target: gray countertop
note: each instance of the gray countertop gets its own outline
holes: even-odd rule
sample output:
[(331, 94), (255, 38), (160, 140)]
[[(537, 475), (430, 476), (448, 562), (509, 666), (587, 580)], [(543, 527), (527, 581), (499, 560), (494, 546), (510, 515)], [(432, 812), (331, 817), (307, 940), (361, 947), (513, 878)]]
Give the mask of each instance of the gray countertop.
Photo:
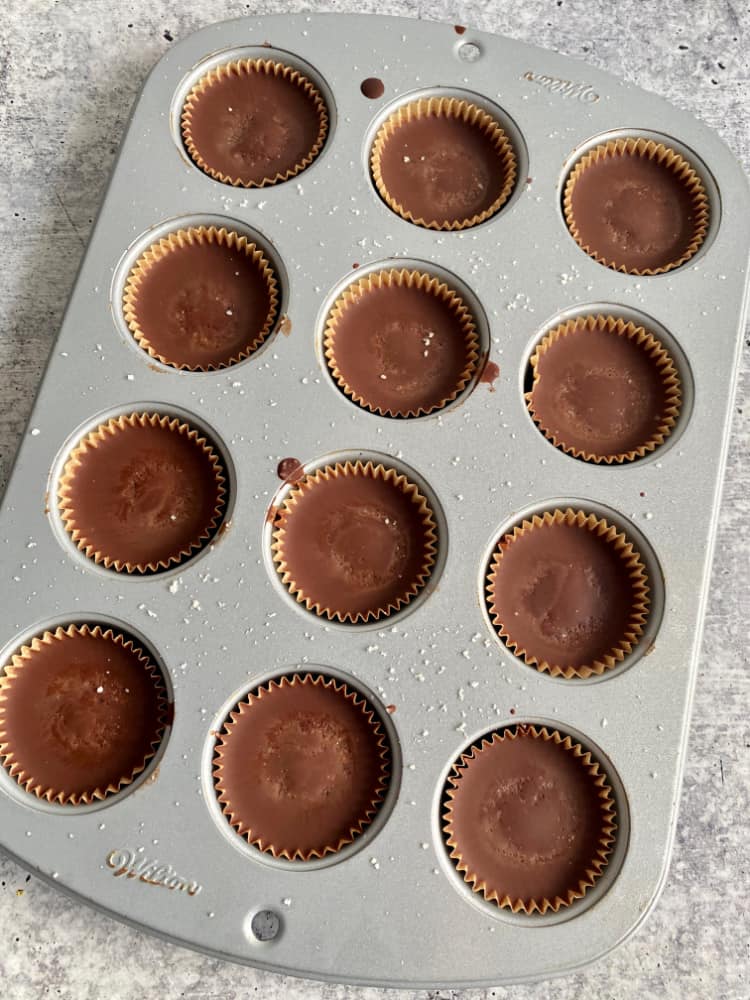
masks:
[[(101, 199), (130, 107), (150, 67), (171, 43), (208, 22), (251, 12), (346, 10), (409, 15), (466, 24), (556, 49), (659, 93), (716, 128), (748, 170), (750, 157), (747, 109), (750, 105), (750, 8), (744, 0), (595, 3), (584, 0), (527, 0), (523, 3), (371, 2), (286, 3), (272, 0), (263, 5), (204, 0), (118, 2), (114, 0), (7, 0), (0, 26), (0, 222), (4, 259), (0, 274), (0, 486), (5, 481)], [(674, 858), (666, 887), (657, 909), (639, 934), (587, 972), (550, 983), (485, 991), (401, 992), (401, 996), (570, 1000), (656, 997), (737, 1000), (748, 996), (747, 818), (750, 813), (750, 729), (747, 722), (750, 676), (746, 621), (750, 620), (750, 484), (748, 420), (742, 411), (750, 380), (746, 351), (735, 412)], [(397, 992), (315, 984), (218, 962), (134, 931), (72, 901), (0, 857), (0, 979), (6, 1000), (46, 997), (123, 999), (184, 997), (199, 1000), (246, 997), (378, 1000)]]

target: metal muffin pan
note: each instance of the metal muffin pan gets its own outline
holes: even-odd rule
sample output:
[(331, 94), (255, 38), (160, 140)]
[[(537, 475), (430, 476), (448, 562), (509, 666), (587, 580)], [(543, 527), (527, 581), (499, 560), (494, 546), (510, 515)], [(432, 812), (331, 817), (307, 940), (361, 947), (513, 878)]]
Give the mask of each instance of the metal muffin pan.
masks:
[[(298, 16), (246, 18), (209, 27), (173, 47), (152, 72), (138, 100), (8, 485), (0, 521), (5, 582), (0, 635), (3, 663), (23, 641), (53, 624), (109, 622), (135, 635), (158, 660), (175, 700), (175, 719), (154, 762), (125, 792), (90, 807), (62, 807), (36, 801), (0, 770), (0, 828), (3, 848), (31, 871), (115, 917), (210, 954), (272, 970), (327, 980), (395, 986), (480, 986), (546, 978), (582, 967), (626, 939), (652, 909), (666, 876), (674, 830), (745, 307), (750, 193), (737, 162), (714, 133), (661, 99), (578, 62), (516, 42), (447, 25), (381, 16)], [(298, 667), (327, 670), (368, 694), (388, 728), (394, 748), (394, 783), (380, 818), (352, 847), (318, 865), (270, 863), (233, 834), (216, 807), (210, 773), (213, 733), (237, 698), (262, 680)], [(603, 877), (584, 899), (551, 917), (513, 916), (472, 894), (454, 871), (443, 844), (438, 807), (447, 770), (467, 744), (491, 729), (521, 721), (545, 721), (575, 736), (604, 762), (621, 816), (617, 849)], [(366, 627), (337, 627), (303, 611), (280, 591), (268, 553), (267, 512), (285, 490), (275, 470), (285, 456), (315, 467), (324, 457), (376, 454), (417, 472), (440, 507), (439, 571), (423, 598), (392, 619)], [(524, 665), (498, 642), (484, 610), (483, 576), (491, 545), (504, 527), (563, 498), (611, 517), (644, 547), (655, 603), (648, 630), (631, 662), (590, 681), (558, 681)], [(98, 568), (77, 552), (61, 530), (55, 510), (56, 481), (69, 444), (101, 417), (146, 407), (187, 417), (207, 431), (230, 464), (230, 514), (226, 526), (195, 560), (171, 571), (137, 579)], [(500, 372), (493, 385), (481, 381), (441, 414), (413, 420), (380, 418), (352, 404), (329, 378), (319, 345), (327, 305), (342, 282), (381, 262), (420, 261), (470, 289), (480, 331)], [(680, 425), (664, 447), (630, 466), (600, 467), (572, 459), (551, 446), (528, 418), (522, 389), (532, 347), (557, 319), (602, 307), (645, 316), (674, 346), (688, 394)], [(233, 368), (206, 374), (179, 372), (153, 361), (135, 344), (119, 314), (123, 278), (141, 248), (164, 231), (208, 218), (254, 234), (280, 266), (284, 321), (255, 355)], [(515, 130), (522, 166), (515, 195), (495, 217), (464, 233), (434, 233), (398, 219), (380, 200), (366, 170), (368, 143), (385, 112), (410, 94), (459, 92), (500, 109)], [(687, 154), (709, 188), (713, 222), (704, 247), (689, 263), (663, 276), (633, 277), (605, 269), (580, 251), (566, 229), (559, 201), (569, 165), (598, 138), (619, 134), (657, 134)], [(227, 187), (197, 170), (180, 144), (179, 113), (185, 93), (205, 68), (240, 54), (276, 56), (309, 72), (328, 101), (332, 126), (323, 151), (309, 168), (287, 183), (257, 190)], [(359, 90), (364, 78), (381, 77), (386, 94), (370, 101)]]

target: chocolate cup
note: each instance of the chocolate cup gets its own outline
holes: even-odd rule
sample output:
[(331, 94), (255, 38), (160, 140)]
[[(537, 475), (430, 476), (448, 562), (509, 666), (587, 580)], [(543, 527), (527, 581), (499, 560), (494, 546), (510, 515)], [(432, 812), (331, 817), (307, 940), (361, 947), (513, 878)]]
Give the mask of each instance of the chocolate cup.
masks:
[(245, 237), (224, 228), (198, 226), (171, 233), (150, 246), (138, 259), (128, 275), (123, 297), (124, 318), (138, 345), (153, 358), (174, 368), (195, 372), (222, 369), (239, 363), (255, 352), (268, 337), (278, 317), (279, 293), (277, 278), (265, 254)]
[(226, 184), (249, 188), (262, 187), (286, 181), (307, 168), (321, 151), (328, 133), (329, 117), (324, 99), (309, 79), (293, 68), (272, 60), (246, 59), (220, 65), (202, 77), (187, 96), (181, 118), (182, 138), (192, 160), (208, 175)]
[(370, 161), (372, 178), (380, 195), (391, 210), (407, 221), (429, 229), (455, 231), (475, 226), (494, 215), (508, 200), (514, 188), (517, 174), (517, 158), (510, 140), (494, 117), (475, 105), (461, 99), (431, 97), (418, 99), (395, 110), (379, 128), (372, 147)]
[(324, 350), (330, 372), (343, 392), (358, 405), (382, 416), (395, 417), (418, 417), (440, 410), (457, 398), (475, 375), (479, 358), (479, 340), (472, 315), (458, 294), (437, 278), (423, 272), (392, 269), (369, 274), (344, 290), (334, 303), (327, 321), (324, 336)]
[(490, 734), (463, 753), (448, 776), (443, 802), (443, 831), (452, 862), (471, 889), (499, 907), (526, 914), (556, 912), (584, 897), (604, 872), (613, 849), (617, 827), (613, 793), (600, 764), (571, 737), (543, 727), (522, 724)]
[(560, 450), (584, 461), (609, 464), (631, 462), (648, 454), (664, 443), (676, 424), (682, 404), (681, 382), (672, 358), (653, 334), (632, 322), (611, 316), (599, 315), (573, 318), (550, 330), (536, 348), (530, 360), (533, 376), (532, 389), (525, 396), (530, 415), (545, 437)]
[(58, 491), (59, 510), (66, 532), (87, 557), (106, 568), (129, 573), (154, 573), (182, 563), (203, 547), (214, 536), (226, 508), (225, 472), (215, 449), (199, 432), (177, 418), (153, 413), (133, 413), (108, 420), (89, 433), (73, 448), (63, 470)]
[[(167, 694), (162, 674), (133, 640), (101, 626), (72, 625), (36, 636), (10, 659), (0, 680), (0, 758), (5, 769), (25, 791), (47, 801), (73, 805), (88, 804), (115, 794), (133, 781), (155, 755), (167, 726)], [(95, 646), (102, 645), (93, 661)]]
[(308, 673), (272, 680), (249, 694), (230, 714), (219, 735), (214, 754), (214, 780), (218, 801), (230, 825), (254, 847), (279, 859), (307, 861), (333, 854), (356, 840), (373, 821), (384, 800), (390, 779), (391, 749), (384, 730), (373, 709), (360, 694), (334, 678)]
[(564, 216), (571, 234), (581, 249), (605, 266), (627, 274), (648, 276), (664, 273), (680, 266), (693, 257), (705, 239), (709, 222), (709, 201), (702, 181), (689, 162), (674, 150), (652, 140), (632, 137), (608, 141), (587, 152), (575, 165), (566, 182), (563, 199)]
[(341, 622), (360, 623), (380, 619), (406, 606), (427, 583), (437, 556), (437, 524), (426, 499), (407, 477), (381, 464), (355, 462), (331, 464), (306, 475), (298, 481), (275, 513), (272, 552), (277, 572), (290, 594), (310, 611), (321, 617)]
[(650, 607), (648, 580), (641, 557), (626, 536), (602, 518), (569, 508), (534, 515), (502, 536), (494, 552), (487, 577), (487, 601), (490, 617), (500, 638), (515, 655), (537, 670), (568, 679), (600, 675), (616, 666), (635, 648), (643, 632)]

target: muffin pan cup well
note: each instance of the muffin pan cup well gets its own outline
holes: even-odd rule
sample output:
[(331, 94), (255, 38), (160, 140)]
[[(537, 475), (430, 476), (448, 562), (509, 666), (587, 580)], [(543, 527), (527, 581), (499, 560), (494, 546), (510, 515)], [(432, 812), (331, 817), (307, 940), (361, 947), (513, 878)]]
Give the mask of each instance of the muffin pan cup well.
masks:
[[(673, 836), (742, 326), (749, 244), (747, 183), (729, 151), (708, 129), (661, 99), (575, 61), (509, 40), (438, 24), (383, 16), (250, 17), (207, 28), (169, 49), (138, 101), (24, 437), (0, 515), (3, 555), (2, 660), (42, 629), (72, 622), (113, 621), (142, 639), (162, 665), (176, 706), (169, 739), (148, 777), (92, 808), (40, 805), (0, 772), (1, 846), (30, 870), (114, 916), (215, 956), (324, 980), (408, 987), (463, 987), (542, 979), (579, 968), (609, 951), (642, 923), (664, 882)], [(227, 704), (267, 676), (310, 667), (339, 672), (390, 721), (401, 765), (398, 796), (384, 823), (360, 849), (313, 870), (258, 862), (223, 834), (212, 811), (209, 746)], [(499, 913), (495, 904), (468, 900), (449, 868), (439, 809), (446, 771), (465, 748), (488, 731), (525, 720), (559, 728), (601, 757), (630, 822), (597, 886), (554, 918)], [(409, 615), (359, 630), (331, 626), (282, 599), (267, 570), (266, 515), (283, 485), (276, 470), (359, 452), (382, 455), (419, 473), (444, 513), (439, 584)], [(586, 681), (549, 678), (521, 664), (494, 636), (483, 607), (483, 560), (507, 524), (561, 501), (577, 508), (603, 510), (619, 530), (640, 530), (657, 559), (665, 601), (658, 630), (632, 665)], [(138, 409), (175, 413), (211, 430), (233, 471), (229, 520), (195, 562), (137, 580), (90, 565), (60, 543), (53, 511), (60, 456), (75, 434), (99, 416)], [(524, 373), (533, 347), (558, 318), (592, 306), (631, 307), (666, 329), (686, 359), (695, 395), (678, 439), (635, 462), (613, 468), (580, 462), (556, 450), (534, 427), (524, 404)], [(331, 296), (346, 277), (406, 258), (453, 275), (475, 295), (489, 323), (490, 354), (479, 382), (446, 411), (417, 420), (386, 419), (356, 406), (332, 383), (320, 347)], [(256, 354), (225, 372), (177, 372), (150, 360), (118, 317), (129, 245), (146, 246), (167, 229), (200, 224), (207, 216), (241, 232), (250, 229), (279, 262), (279, 328)], [(436, 97), (443, 91), (501, 107), (524, 141), (516, 189), (498, 215), (463, 233), (436, 233), (398, 218), (378, 195), (367, 170), (371, 141), (383, 114), (427, 86)], [(644, 135), (683, 153), (702, 176), (712, 206), (707, 238), (694, 258), (665, 275), (634, 277), (603, 267), (577, 247), (563, 220), (562, 195), (567, 174), (584, 150), (619, 135)], [(285, 182), (254, 191), (224, 185), (196, 168), (181, 143), (180, 116), (185, 96), (206, 68), (238, 58), (269, 58), (302, 68), (322, 92), (331, 116), (326, 144), (310, 166)], [(359, 84), (370, 76), (384, 81), (382, 97), (365, 98)], [(466, 44), (479, 58), (463, 60)]]

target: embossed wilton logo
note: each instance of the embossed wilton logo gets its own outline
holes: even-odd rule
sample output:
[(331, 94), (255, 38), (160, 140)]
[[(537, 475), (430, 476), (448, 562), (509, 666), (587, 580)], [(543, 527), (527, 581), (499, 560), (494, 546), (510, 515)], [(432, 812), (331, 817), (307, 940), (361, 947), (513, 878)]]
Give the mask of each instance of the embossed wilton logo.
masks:
[(130, 879), (136, 878), (145, 883), (186, 892), (189, 896), (193, 896), (200, 892), (201, 887), (199, 883), (187, 880), (177, 874), (174, 868), (170, 865), (138, 855), (133, 851), (121, 849), (114, 849), (107, 855), (106, 862), (107, 866), (112, 869), (115, 877), (125, 876)]
[(575, 82), (528, 71), (521, 75), (521, 79), (536, 83), (544, 88), (565, 98), (577, 99), (585, 103), (594, 103), (600, 101), (600, 95), (592, 90), (591, 86), (583, 82)]

